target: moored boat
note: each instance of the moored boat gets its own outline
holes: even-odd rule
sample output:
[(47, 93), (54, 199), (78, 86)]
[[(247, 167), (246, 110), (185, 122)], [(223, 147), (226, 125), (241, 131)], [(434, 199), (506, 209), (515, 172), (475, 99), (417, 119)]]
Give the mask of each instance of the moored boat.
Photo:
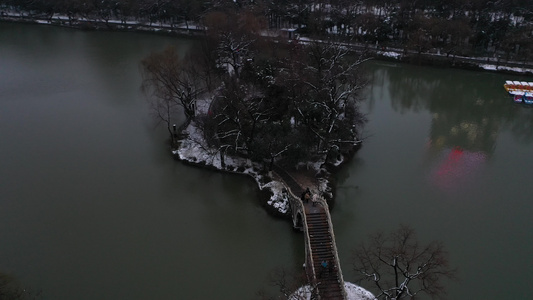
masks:
[(533, 104), (533, 94), (530, 92), (526, 92), (523, 97), (523, 102), (527, 104)]
[(526, 92), (533, 93), (533, 82), (517, 81), (509, 81), (508, 79), (504, 85), (504, 87), (509, 94), (514, 95), (524, 95)]
[(514, 95), (514, 99), (513, 99), (515, 103), (522, 103), (523, 101), (523, 97), (525, 96), (521, 95)]

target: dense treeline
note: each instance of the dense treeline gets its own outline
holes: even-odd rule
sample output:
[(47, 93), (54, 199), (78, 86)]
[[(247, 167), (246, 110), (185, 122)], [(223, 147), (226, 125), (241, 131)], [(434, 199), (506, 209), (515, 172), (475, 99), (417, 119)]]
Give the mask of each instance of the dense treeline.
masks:
[(245, 1), (219, 0), (208, 1), (186, 0), (0, 0), (0, 9), (18, 11), (31, 15), (51, 18), (56, 14), (67, 16), (71, 19), (84, 18), (108, 22), (110, 19), (148, 23), (162, 22), (168, 24), (204, 24), (204, 20), (214, 11), (234, 10), (252, 12), (258, 22), (273, 29), (286, 28), (297, 28), (300, 34), (312, 36), (336, 35), (341, 38), (374, 46), (385, 47), (390, 46), (420, 53), (435, 51), (449, 55), (486, 56), (500, 56), (505, 59), (528, 60), (532, 58), (533, 12), (533, 0), (506, 0), (496, 1), (474, 0), (387, 0), (383, 1), (369, 0), (341, 0), (319, 1), (284, 0), (249, 0)]
[(88, 0), (0, 0), (0, 7), (13, 10), (33, 16), (52, 18), (56, 14), (67, 16), (70, 20), (74, 20), (78, 18), (83, 18), (91, 20), (108, 21), (112, 19), (124, 21), (130, 21), (147, 22), (151, 23), (158, 22), (163, 22), (171, 24), (183, 23), (191, 21), (199, 22), (202, 16), (207, 10), (210, 5), (204, 1), (188, 0)]

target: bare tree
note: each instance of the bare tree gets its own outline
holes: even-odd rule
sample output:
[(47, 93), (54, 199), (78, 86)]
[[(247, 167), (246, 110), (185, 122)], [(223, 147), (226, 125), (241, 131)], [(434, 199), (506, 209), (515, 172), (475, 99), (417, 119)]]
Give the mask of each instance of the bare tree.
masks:
[(217, 52), (219, 59), (219, 64), (226, 65), (226, 64), (231, 67), (230, 71), (234, 72), (236, 77), (240, 77), (240, 72), (242, 68), (243, 61), (248, 55), (250, 45), (253, 41), (242, 35), (238, 36), (233, 32), (223, 32), (220, 36), (220, 43)]
[(262, 130), (261, 126), (271, 121), (270, 116), (272, 109), (266, 99), (262, 96), (254, 85), (246, 83), (233, 77), (228, 77), (225, 81), (223, 87), (211, 105), (210, 109), (211, 117), (208, 121), (211, 120), (212, 125), (209, 125), (213, 130), (211, 134), (214, 139), (216, 146), (227, 145), (223, 148), (232, 150), (238, 154), (249, 158), (257, 149), (255, 145), (258, 133)]
[(433, 25), (430, 19), (425, 16), (421, 13), (417, 13), (410, 21), (407, 27), (407, 39), (405, 43), (405, 47), (404, 51), (416, 51), (419, 57), (422, 53), (427, 51), (431, 47), (430, 38), (430, 34), (429, 29)]
[(307, 53), (303, 62), (304, 66), (300, 70), (301, 74), (297, 78), (304, 87), (300, 90), (301, 95), (295, 102), (298, 118), (313, 134), (315, 138), (316, 153), (327, 153), (334, 149), (340, 150), (353, 147), (358, 143), (360, 138), (358, 130), (366, 121), (364, 115), (358, 110), (359, 92), (365, 85), (364, 79), (361, 75), (359, 68), (364, 59), (351, 56), (346, 47), (334, 42), (323, 43), (315, 42), (306, 49)]
[(207, 34), (210, 39), (215, 40), (217, 45), (216, 52), (218, 65), (226, 67), (235, 77), (240, 77), (240, 73), (245, 61), (251, 58), (254, 46), (257, 42), (263, 39), (260, 35), (261, 31), (266, 28), (266, 20), (256, 12), (250, 9), (243, 9), (243, 11), (236, 12), (232, 10), (222, 11), (215, 11), (207, 14), (204, 21), (208, 29)]
[(433, 298), (441, 297), (445, 292), (442, 279), (455, 279), (456, 271), (449, 266), (448, 255), (441, 243), (435, 241), (423, 246), (417, 240), (414, 230), (407, 226), (401, 226), (398, 230), (388, 235), (381, 233), (370, 236), (368, 242), (362, 244), (354, 250), (354, 270), (361, 275), (359, 282), (365, 280), (373, 282), (377, 290), (376, 297), (380, 299), (392, 299), (413, 298), (422, 293), (427, 294)]
[(159, 53), (153, 53), (141, 61), (143, 80), (142, 90), (148, 95), (148, 99), (157, 118), (165, 123), (174, 143), (174, 136), (171, 128), (178, 107), (182, 108), (186, 118), (186, 122), (181, 127), (186, 127), (195, 115), (195, 107), (197, 98), (204, 90), (195, 74), (198, 74), (193, 71), (195, 67), (180, 59), (178, 52), (174, 47), (170, 47)]
[(442, 49), (448, 58), (452, 54), (452, 62), (456, 54), (464, 53), (466, 49), (465, 44), (466, 39), (471, 35), (471, 29), (468, 25), (468, 19), (464, 18), (459, 18), (450, 20), (438, 18), (432, 18), (430, 21), (430, 34), (432, 38), (432, 46)]
[(358, 67), (362, 60), (349, 54), (347, 50), (339, 44), (331, 43), (315, 43), (310, 46), (293, 47), (288, 44), (288, 57), (278, 59), (260, 58), (247, 62), (241, 71), (241, 78), (237, 78), (236, 74), (227, 77), (210, 108), (211, 117), (206, 119), (205, 127), (210, 130), (215, 146), (226, 145), (224, 149), (233, 151), (237, 154), (259, 162), (264, 162), (265, 169), (272, 167), (275, 162), (283, 161), (290, 164), (310, 159), (335, 158), (339, 155), (351, 153), (360, 140), (359, 130), (366, 120), (358, 108), (359, 94), (365, 83), (360, 74)]

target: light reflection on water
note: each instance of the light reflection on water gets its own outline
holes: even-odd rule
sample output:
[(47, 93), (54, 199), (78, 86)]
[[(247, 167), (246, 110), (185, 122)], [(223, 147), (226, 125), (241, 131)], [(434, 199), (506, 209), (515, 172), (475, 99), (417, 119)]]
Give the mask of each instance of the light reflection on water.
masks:
[(441, 191), (453, 193), (472, 182), (480, 170), (482, 165), (486, 162), (487, 156), (484, 152), (470, 152), (459, 147), (455, 147), (451, 149), (444, 149), (440, 151), (439, 155), (433, 157), (431, 170), (428, 177), (429, 182), (434, 186), (438, 187)]

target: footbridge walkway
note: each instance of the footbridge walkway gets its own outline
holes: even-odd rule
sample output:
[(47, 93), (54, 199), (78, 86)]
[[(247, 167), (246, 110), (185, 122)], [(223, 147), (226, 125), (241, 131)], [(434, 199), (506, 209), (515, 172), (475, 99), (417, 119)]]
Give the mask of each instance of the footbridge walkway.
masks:
[(275, 166), (274, 171), (284, 182), (287, 187), (290, 203), (293, 223), (294, 227), (303, 231), (305, 235), (305, 267), (308, 280), (312, 288), (313, 292), (318, 299), (346, 299), (346, 293), (344, 287), (344, 282), (337, 251), (331, 218), (328, 205), (325, 199), (316, 194), (311, 193), (311, 199), (305, 201), (299, 196), (305, 193), (304, 188), (289, 174), (284, 170)]

